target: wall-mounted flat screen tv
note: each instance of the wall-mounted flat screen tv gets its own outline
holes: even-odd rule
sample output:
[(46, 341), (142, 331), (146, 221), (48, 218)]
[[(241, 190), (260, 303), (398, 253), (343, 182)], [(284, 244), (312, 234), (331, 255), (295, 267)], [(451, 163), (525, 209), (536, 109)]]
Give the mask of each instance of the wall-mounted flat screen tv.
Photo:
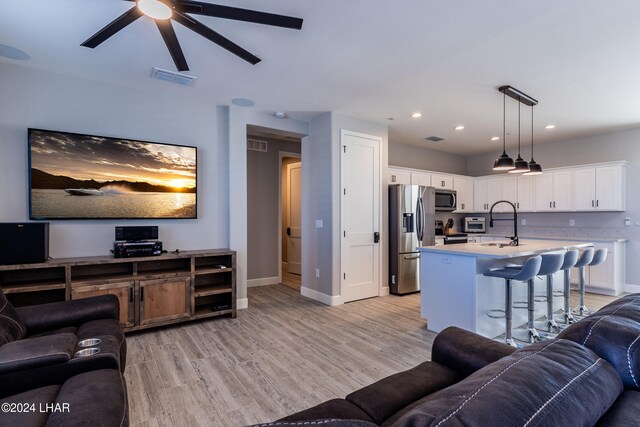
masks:
[(189, 219), (197, 217), (197, 149), (193, 147), (54, 131), (29, 128), (30, 206), (30, 219)]

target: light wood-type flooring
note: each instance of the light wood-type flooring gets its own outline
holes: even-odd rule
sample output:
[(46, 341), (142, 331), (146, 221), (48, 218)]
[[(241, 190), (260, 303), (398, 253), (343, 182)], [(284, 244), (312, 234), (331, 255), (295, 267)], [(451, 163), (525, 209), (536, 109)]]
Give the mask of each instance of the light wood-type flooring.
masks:
[[(374, 298), (334, 307), (330, 307), (300, 296), (299, 291), (283, 285), (249, 288), (249, 309), (238, 311), (238, 317), (206, 320), (127, 335), (128, 359), (125, 375), (129, 394), (131, 426), (238, 426), (272, 421), (335, 397), (340, 397), (391, 374), (410, 368), (428, 359), (435, 333), (426, 330), (426, 323), (419, 315), (419, 294)], [(589, 295), (587, 302), (595, 310), (614, 298)]]

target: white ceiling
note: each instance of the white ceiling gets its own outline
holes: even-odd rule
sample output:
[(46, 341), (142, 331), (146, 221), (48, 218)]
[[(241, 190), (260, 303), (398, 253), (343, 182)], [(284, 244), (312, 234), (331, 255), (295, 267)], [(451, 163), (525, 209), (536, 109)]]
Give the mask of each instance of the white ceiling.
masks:
[[(218, 3), (304, 18), (303, 31), (204, 17), (198, 19), (264, 60), (254, 67), (174, 22), (175, 28), (191, 70), (187, 73), (198, 78), (195, 88), (180, 88), (192, 96), (206, 98), (217, 104), (229, 104), (234, 97), (247, 97), (257, 102), (253, 108), (263, 111), (285, 110), (291, 117), (307, 117), (314, 112), (333, 111), (390, 126), (390, 141), (414, 144), (464, 155), (496, 150), (499, 144), (488, 139), (502, 133), (502, 95), (495, 89), (507, 83), (541, 101), (535, 109), (536, 141), (549, 142), (640, 126), (640, 2), (636, 0), (490, 0), (484, 1), (462, 0), (222, 0)], [(168, 84), (148, 78), (152, 66), (175, 71), (174, 64), (151, 18), (141, 18), (93, 50), (79, 44), (134, 4), (120, 0), (0, 0), (0, 43), (26, 51), (32, 59), (20, 61), (0, 57), (0, 61), (81, 77), (132, 86), (142, 90), (162, 90)], [(515, 145), (517, 132), (517, 102), (507, 98), (507, 145)], [(523, 141), (529, 141), (530, 111), (523, 109)], [(435, 143), (423, 140), (428, 135), (441, 135), (447, 140)], [(421, 119), (409, 118), (414, 110), (424, 113)], [(553, 131), (543, 129), (549, 122), (558, 125)], [(452, 130), (459, 123), (466, 127), (461, 131)]]

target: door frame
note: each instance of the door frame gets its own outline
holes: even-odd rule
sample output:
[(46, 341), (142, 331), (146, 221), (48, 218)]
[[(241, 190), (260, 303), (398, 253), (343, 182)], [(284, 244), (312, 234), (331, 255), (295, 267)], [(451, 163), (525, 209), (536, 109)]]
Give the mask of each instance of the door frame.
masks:
[[(283, 220), (282, 203), (283, 192), (282, 183), (282, 162), (285, 157), (299, 158), (303, 168), (302, 159), (302, 154), (298, 153), (283, 151), (279, 151), (279, 162), (278, 166), (280, 179), (279, 178), (278, 193), (278, 267), (278, 279), (280, 284), (282, 281), (282, 244), (283, 246), (282, 235)], [(304, 233), (304, 227), (301, 231), (301, 241)]]
[[(373, 140), (378, 144), (378, 192), (379, 210), (377, 227), (380, 234), (380, 244), (377, 245), (378, 271), (378, 296), (382, 295), (383, 280), (382, 261), (382, 248), (385, 238), (382, 234), (383, 210), (383, 190), (384, 184), (382, 154), (382, 147), (383, 141), (382, 137), (344, 129), (340, 129), (340, 141), (339, 148), (342, 152), (344, 138), (347, 135)], [(345, 218), (344, 206), (342, 202), (343, 198), (340, 196), (340, 227), (339, 232), (340, 246), (340, 273), (339, 277), (340, 283), (340, 297), (341, 303), (345, 302), (342, 297), (344, 294), (344, 282), (343, 278), (345, 273), (344, 245), (345, 241), (343, 237)], [(344, 167), (342, 153), (341, 151), (340, 156), (340, 192), (342, 191), (344, 180)]]

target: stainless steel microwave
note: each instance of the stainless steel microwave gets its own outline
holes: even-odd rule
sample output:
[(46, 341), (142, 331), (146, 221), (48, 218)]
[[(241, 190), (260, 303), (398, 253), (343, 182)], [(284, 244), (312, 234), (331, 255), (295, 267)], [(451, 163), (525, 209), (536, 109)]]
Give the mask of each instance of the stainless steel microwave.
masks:
[(484, 217), (465, 217), (464, 222), (463, 231), (467, 233), (486, 233), (486, 223)]
[(435, 211), (446, 211), (450, 212), (456, 210), (456, 191), (452, 190), (436, 189), (435, 192)]

